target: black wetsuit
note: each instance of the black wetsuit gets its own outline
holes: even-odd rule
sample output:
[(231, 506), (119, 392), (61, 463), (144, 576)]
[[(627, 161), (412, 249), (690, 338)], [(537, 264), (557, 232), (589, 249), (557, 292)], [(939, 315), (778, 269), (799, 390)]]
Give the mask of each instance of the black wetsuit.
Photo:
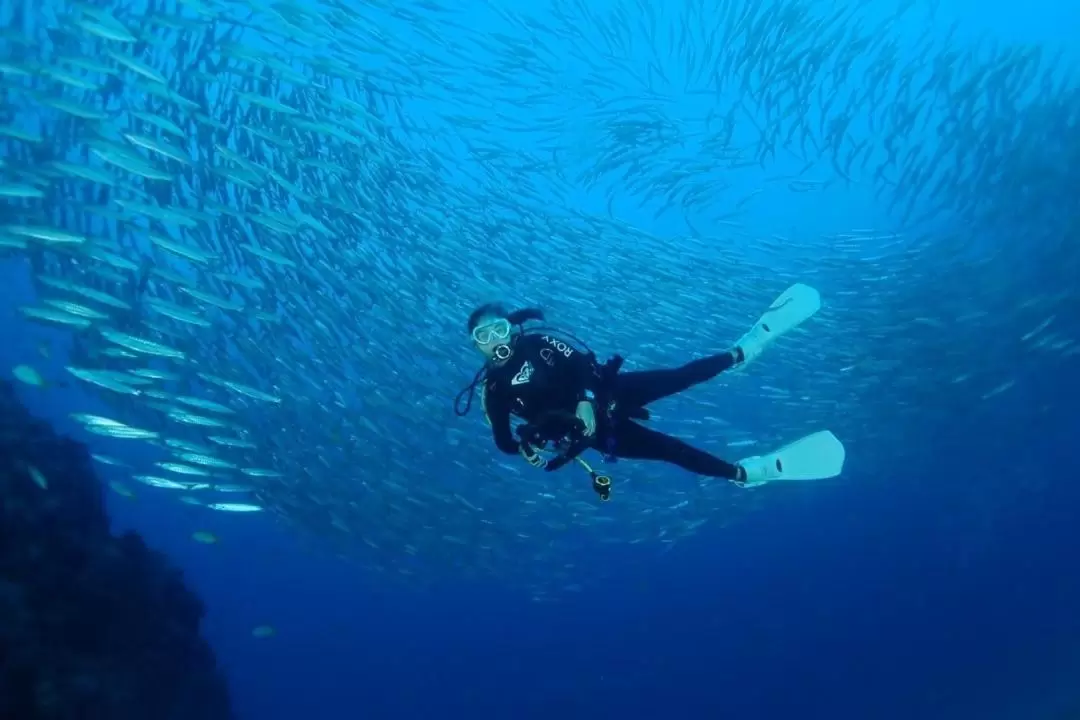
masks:
[(516, 338), (511, 358), (503, 364), (489, 369), (485, 383), (484, 404), (497, 447), (507, 454), (519, 453), (520, 446), (511, 429), (510, 420), (512, 414), (530, 423), (537, 423), (552, 413), (575, 413), (577, 405), (591, 391), (598, 400), (594, 405), (597, 427), (592, 446), (614, 457), (666, 461), (699, 475), (735, 479), (739, 473), (736, 466), (673, 437), (648, 428), (634, 421), (633, 416), (646, 415), (640, 411), (655, 400), (673, 395), (716, 376), (734, 365), (735, 357), (729, 352), (698, 359), (678, 368), (618, 373), (607, 379), (591, 354), (584, 353), (551, 335), (527, 333)]

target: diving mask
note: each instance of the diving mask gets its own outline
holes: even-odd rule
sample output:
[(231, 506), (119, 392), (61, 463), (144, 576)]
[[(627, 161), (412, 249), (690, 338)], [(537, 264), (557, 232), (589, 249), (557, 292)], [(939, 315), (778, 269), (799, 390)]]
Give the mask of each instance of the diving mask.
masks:
[(476, 327), (472, 331), (472, 339), (479, 345), (488, 345), (496, 341), (505, 341), (509, 339), (511, 332), (511, 325), (508, 320), (500, 318)]

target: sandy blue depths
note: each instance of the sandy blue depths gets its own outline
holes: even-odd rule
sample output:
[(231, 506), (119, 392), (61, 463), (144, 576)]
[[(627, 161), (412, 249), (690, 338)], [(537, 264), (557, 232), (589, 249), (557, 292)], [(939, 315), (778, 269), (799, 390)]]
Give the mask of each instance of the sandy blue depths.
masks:
[[(87, 386), (109, 410), (75, 413), (119, 493), (168, 492), (209, 512), (265, 509), (370, 568), (421, 583), (449, 575), (493, 575), (547, 599), (588, 580), (574, 556), (581, 544), (669, 546), (711, 520), (727, 521), (767, 503), (769, 489), (748, 494), (637, 463), (618, 465), (619, 502), (601, 507), (578, 473), (537, 474), (517, 459), (496, 458), (480, 419), (454, 420), (450, 400), (478, 367), (461, 327), (469, 309), (490, 297), (544, 307), (553, 323), (585, 336), (597, 353), (623, 352), (630, 368), (672, 364), (729, 346), (785, 287), (801, 281), (821, 290), (825, 309), (751, 368), (661, 409), (657, 425), (729, 458), (767, 450), (821, 428), (830, 428), (870, 465), (889, 466), (948, 422), (955, 405), (978, 411), (1042, 373), (1075, 362), (1077, 252), (1061, 238), (1074, 237), (1077, 221), (1066, 188), (1080, 164), (1066, 133), (1080, 115), (1074, 65), (1037, 48), (958, 40), (927, 6), (901, 2), (888, 11), (790, 0), (767, 3), (554, 3), (531, 7), (413, 3), (4, 4), (3, 243), (8, 259), (32, 278), (36, 299), (15, 309), (44, 357), (25, 356), (16, 376), (50, 392), (65, 381)], [(1036, 421), (1055, 400), (1021, 407), (1016, 422)], [(1000, 227), (1012, 228), (1011, 242), (977, 244)], [(127, 448), (150, 442), (152, 459)], [(1029, 361), (1015, 367), (1018, 337)], [(832, 220), (814, 211), (837, 204)]]

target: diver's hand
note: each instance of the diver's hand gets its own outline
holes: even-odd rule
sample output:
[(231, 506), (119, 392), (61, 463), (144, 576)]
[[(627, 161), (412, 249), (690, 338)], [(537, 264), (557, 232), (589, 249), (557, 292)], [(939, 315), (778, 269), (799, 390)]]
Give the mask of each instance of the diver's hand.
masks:
[(546, 459), (528, 443), (523, 442), (519, 444), (519, 451), (526, 461), (535, 468), (544, 468), (547, 464)]
[(584, 400), (578, 403), (576, 410), (576, 417), (582, 421), (584, 427), (583, 434), (586, 438), (593, 436), (596, 430), (596, 426), (595, 411), (592, 402), (588, 400)]

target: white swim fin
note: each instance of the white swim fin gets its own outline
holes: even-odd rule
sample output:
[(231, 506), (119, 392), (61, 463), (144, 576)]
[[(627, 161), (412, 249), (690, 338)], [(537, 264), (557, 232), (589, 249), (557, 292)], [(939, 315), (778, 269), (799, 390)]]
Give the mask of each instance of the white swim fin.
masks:
[(839, 439), (830, 431), (820, 431), (802, 438), (770, 454), (750, 457), (736, 463), (746, 471), (745, 487), (754, 487), (777, 481), (802, 481), (832, 478), (841, 474), (846, 456), (845, 448)]
[(820, 293), (815, 289), (805, 284), (795, 284), (790, 287), (773, 302), (763, 315), (754, 325), (735, 345), (742, 350), (744, 359), (740, 366), (744, 366), (756, 358), (779, 337), (798, 326), (816, 313), (821, 307)]

